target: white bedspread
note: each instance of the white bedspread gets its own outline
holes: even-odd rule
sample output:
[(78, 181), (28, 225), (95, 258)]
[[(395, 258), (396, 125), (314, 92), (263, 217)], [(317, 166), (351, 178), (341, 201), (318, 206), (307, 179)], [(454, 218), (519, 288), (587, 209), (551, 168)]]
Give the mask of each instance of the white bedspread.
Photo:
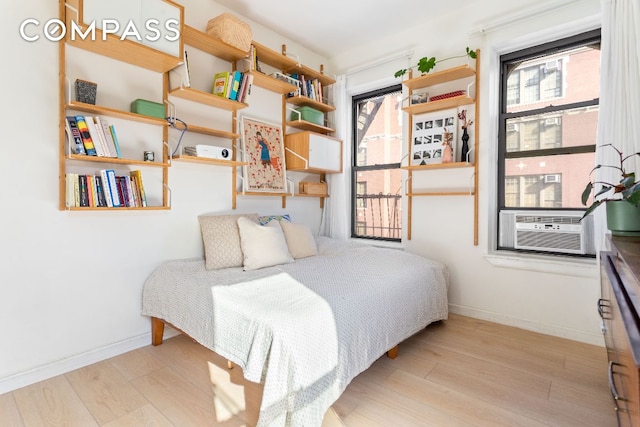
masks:
[(145, 284), (143, 299), (143, 314), (163, 319), (181, 329), (205, 346), (240, 366), (248, 380), (265, 384), (258, 426), (320, 426), (325, 412), (340, 395), (352, 379), (388, 350), (432, 322), (447, 318), (448, 270), (441, 264), (400, 250), (375, 248), (366, 245), (350, 244), (318, 238), (320, 255), (298, 260), (291, 264), (254, 271), (242, 271), (241, 267), (207, 272), (202, 259), (168, 261), (153, 272)]

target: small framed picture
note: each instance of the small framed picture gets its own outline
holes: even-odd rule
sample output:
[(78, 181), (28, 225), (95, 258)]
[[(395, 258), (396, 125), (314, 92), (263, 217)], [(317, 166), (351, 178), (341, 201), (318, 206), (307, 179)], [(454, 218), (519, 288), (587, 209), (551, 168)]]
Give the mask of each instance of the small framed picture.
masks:
[(410, 161), (412, 165), (421, 165), (438, 164), (443, 162), (443, 156), (445, 162), (451, 162), (451, 152), (455, 152), (455, 137), (457, 129), (457, 108), (414, 116), (413, 139), (412, 143)]

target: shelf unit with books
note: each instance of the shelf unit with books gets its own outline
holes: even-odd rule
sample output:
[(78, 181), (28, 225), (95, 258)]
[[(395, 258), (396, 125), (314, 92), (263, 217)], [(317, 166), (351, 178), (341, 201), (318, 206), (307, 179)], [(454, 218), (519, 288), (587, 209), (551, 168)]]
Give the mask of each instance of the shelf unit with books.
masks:
[[(69, 51), (69, 46), (126, 64), (142, 68), (163, 75), (181, 63), (183, 59), (181, 55), (174, 55), (147, 45), (129, 40), (123, 40), (118, 36), (111, 34), (104, 35), (101, 30), (96, 28), (94, 37), (71, 37), (72, 32), (68, 31), (64, 39), (58, 43), (59, 73), (59, 209), (88, 211), (97, 210), (170, 210), (170, 192), (168, 184), (169, 152), (166, 142), (168, 134), (167, 122), (162, 118), (151, 117), (103, 105), (98, 105), (72, 100), (68, 70), (68, 63), (78, 53)], [(153, 143), (154, 151), (162, 153), (154, 161), (131, 158), (132, 149), (127, 140), (119, 140), (120, 145), (130, 154), (123, 156), (106, 153), (114, 157), (102, 157), (72, 152), (72, 137), (66, 117), (81, 115), (87, 117), (108, 117), (129, 122), (160, 127), (159, 133), (159, 142)], [(153, 193), (154, 206), (138, 198), (137, 205), (128, 203), (134, 201), (133, 197), (121, 206), (102, 206), (96, 198), (91, 205), (77, 206), (71, 195), (75, 176), (91, 177), (96, 182), (97, 171), (113, 171), (115, 176), (131, 177), (128, 186), (134, 179), (138, 181), (143, 169), (153, 172), (151, 181), (145, 180), (147, 188), (157, 189), (157, 194)], [(59, 0), (59, 17), (70, 29), (73, 21), (75, 25), (85, 31), (89, 28), (84, 22), (84, 8), (86, 0)], [(169, 0), (165, 0), (162, 6), (171, 9), (171, 16), (179, 17), (179, 26), (183, 25), (184, 7)], [(166, 99), (168, 87), (162, 86), (162, 96)], [(176, 51), (183, 52), (181, 40), (177, 40), (179, 47)], [(116, 190), (124, 190), (119, 184)], [(105, 138), (107, 134), (102, 132)]]
[[(406, 165), (401, 168), (407, 171), (406, 189), (408, 218), (407, 233), (407, 239), (411, 240), (412, 210), (413, 197), (428, 196), (434, 197), (449, 196), (472, 196), (474, 205), (473, 222), (474, 226), (473, 245), (478, 245), (478, 198), (479, 110), (479, 89), (480, 71), (478, 65), (480, 61), (480, 51), (476, 49), (475, 69), (468, 65), (463, 65), (427, 74), (413, 78), (410, 71), (408, 79), (401, 82), (408, 90), (408, 105), (401, 109), (408, 114), (408, 152), (412, 153), (413, 129), (413, 115), (445, 110), (473, 104), (474, 112), (473, 161), (457, 161), (446, 163), (419, 165)], [(413, 189), (413, 173), (448, 169), (472, 170), (472, 186), (467, 190), (440, 188), (427, 191), (418, 191)], [(475, 97), (471, 97), (468, 91), (461, 95), (415, 104), (411, 103), (414, 90), (426, 89), (446, 83), (461, 84), (466, 80), (471, 80), (475, 90)]]
[[(213, 85), (209, 92), (181, 84), (176, 87), (170, 87), (168, 94), (169, 104), (172, 104), (171, 97), (179, 98), (200, 105), (226, 111), (231, 113), (229, 130), (215, 128), (189, 123), (189, 117), (179, 117), (186, 120), (187, 132), (224, 139), (231, 140), (230, 149), (232, 153), (230, 159), (216, 159), (191, 155), (181, 152), (172, 157), (172, 161), (184, 162), (221, 167), (229, 167), (232, 172), (232, 182), (235, 183), (237, 175), (237, 168), (245, 164), (237, 159), (237, 142), (240, 137), (235, 128), (238, 111), (248, 107), (247, 102), (239, 102), (213, 93)], [(182, 36), (185, 46), (197, 49), (205, 54), (232, 64), (232, 71), (235, 71), (236, 61), (246, 57), (248, 52), (241, 50), (189, 25), (183, 25)], [(236, 191), (234, 186), (232, 190), (232, 208), (236, 208)], [(171, 81), (167, 81), (168, 86)]]

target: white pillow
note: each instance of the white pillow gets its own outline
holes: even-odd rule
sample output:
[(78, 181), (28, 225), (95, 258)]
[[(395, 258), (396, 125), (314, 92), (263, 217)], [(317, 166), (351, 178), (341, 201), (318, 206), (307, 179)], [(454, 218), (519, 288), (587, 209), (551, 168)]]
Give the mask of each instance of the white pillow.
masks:
[(253, 270), (271, 266), (293, 262), (294, 260), (288, 250), (286, 241), (282, 230), (278, 221), (271, 221), (268, 225), (262, 226), (248, 218), (240, 217), (237, 221), (239, 230), (241, 246), (244, 258), (243, 262), (244, 270)]
[(317, 255), (318, 251), (317, 245), (314, 237), (308, 225), (290, 222), (281, 221), (279, 223), (283, 231), (290, 254), (296, 259)]

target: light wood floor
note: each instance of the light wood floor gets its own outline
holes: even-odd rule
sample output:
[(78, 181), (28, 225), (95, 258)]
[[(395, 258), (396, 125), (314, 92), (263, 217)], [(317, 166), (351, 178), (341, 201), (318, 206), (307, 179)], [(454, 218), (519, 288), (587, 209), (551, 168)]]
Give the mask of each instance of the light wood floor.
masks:
[[(436, 426), (616, 426), (616, 420), (608, 387), (606, 353), (603, 348), (551, 337), (451, 314), (449, 320), (432, 325), (400, 345), (398, 359), (381, 358), (354, 380), (328, 413), (323, 426), (373, 427)], [(247, 425), (244, 397), (240, 378), (229, 379), (229, 372), (240, 375), (238, 368), (228, 371), (215, 365), (224, 365), (224, 361), (183, 335), (167, 340), (159, 347), (148, 346), (90, 366), (0, 396), (0, 426), (82, 426), (218, 426), (239, 427)], [(249, 407), (259, 405), (259, 398), (249, 396)]]

